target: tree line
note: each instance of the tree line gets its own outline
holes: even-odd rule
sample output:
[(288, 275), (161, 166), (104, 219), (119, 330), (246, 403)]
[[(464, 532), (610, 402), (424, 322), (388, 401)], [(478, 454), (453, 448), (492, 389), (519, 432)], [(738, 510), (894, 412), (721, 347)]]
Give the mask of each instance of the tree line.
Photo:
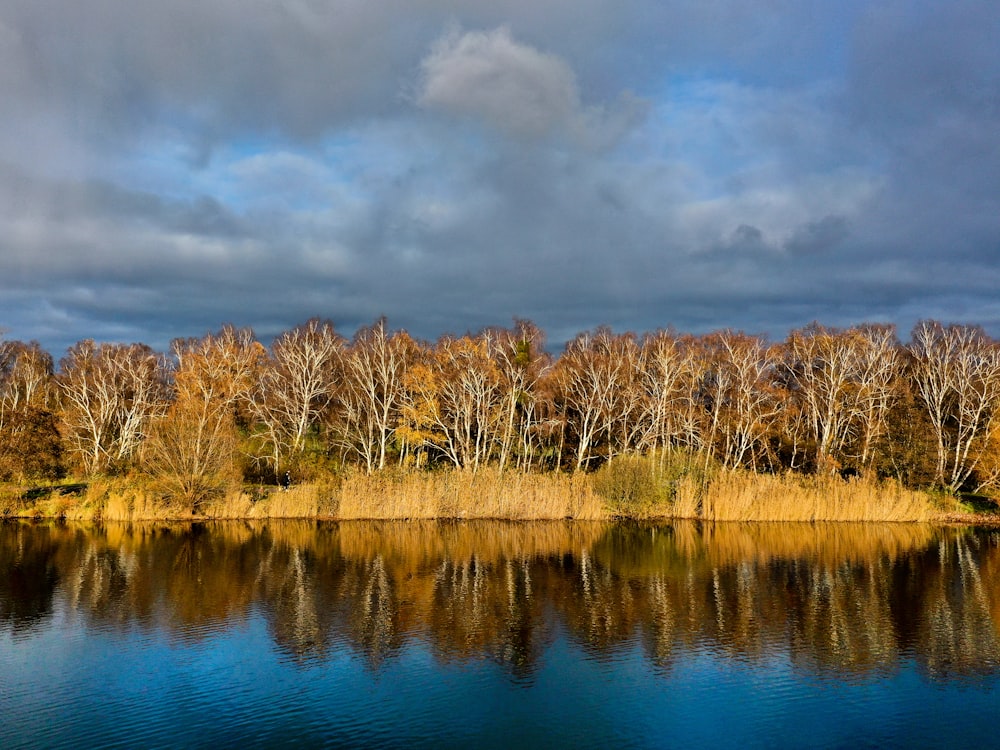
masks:
[(272, 482), (287, 470), (303, 481), (353, 468), (368, 473), (399, 466), (426, 469), (447, 466), (473, 471), (489, 465), (516, 471), (589, 471), (621, 455), (643, 455), (665, 462), (678, 453), (709, 465), (765, 472), (835, 473), (897, 478), (910, 487), (937, 487), (951, 492), (990, 491), (1000, 487), (1000, 345), (977, 326), (920, 321), (904, 344), (892, 325), (866, 324), (840, 329), (814, 324), (793, 331), (781, 343), (730, 329), (697, 336), (664, 329), (640, 335), (600, 328), (578, 334), (557, 357), (546, 352), (544, 332), (528, 320), (426, 343), (379, 320), (346, 338), (328, 321), (314, 319), (281, 334), (266, 348), (249, 329), (230, 325), (200, 338), (176, 339), (165, 353), (141, 344), (79, 342), (69, 348), (58, 367), (37, 342), (0, 341), (0, 480), (24, 483), (73, 476), (131, 475), (151, 477), (167, 494), (196, 499), (237, 481)]

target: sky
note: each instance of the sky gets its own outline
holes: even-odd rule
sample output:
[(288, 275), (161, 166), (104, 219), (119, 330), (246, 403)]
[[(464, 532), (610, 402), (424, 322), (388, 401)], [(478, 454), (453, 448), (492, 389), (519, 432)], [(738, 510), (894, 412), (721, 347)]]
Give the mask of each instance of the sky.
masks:
[(262, 342), (313, 317), (328, 318), (347, 337), (384, 314), (390, 327), (427, 339), (530, 318), (546, 332), (551, 347), (598, 325), (639, 332), (668, 327), (697, 334), (730, 327), (779, 339), (806, 324), (896, 323), (904, 340), (919, 318), (980, 324), (1000, 338), (1000, 4), (993, 0), (546, 0), (86, 0), (0, 0), (0, 325), (7, 339), (38, 340), (57, 359), (77, 340), (142, 342), (164, 351), (172, 338), (204, 335), (228, 323), (252, 327)]

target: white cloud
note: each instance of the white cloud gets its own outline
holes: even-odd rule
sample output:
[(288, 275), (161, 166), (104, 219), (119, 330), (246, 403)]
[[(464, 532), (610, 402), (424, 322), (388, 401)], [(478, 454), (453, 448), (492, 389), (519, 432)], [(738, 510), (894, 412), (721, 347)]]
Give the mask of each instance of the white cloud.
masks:
[(541, 51), (514, 39), (508, 27), (502, 26), (491, 31), (447, 32), (435, 42), (421, 64), (421, 77), (416, 100), (421, 107), (479, 121), (514, 137), (538, 138), (557, 136), (587, 150), (598, 151), (612, 147), (641, 121), (648, 111), (647, 102), (629, 91), (622, 92), (612, 103), (582, 104), (577, 77), (571, 65), (559, 56)]
[(423, 79), (417, 102), (424, 107), (477, 118), (497, 127), (520, 135), (541, 136), (569, 122), (579, 110), (579, 95), (575, 76), (569, 65), (559, 58), (515, 41), (506, 26), (487, 32), (447, 33), (434, 44), (430, 53), (422, 62)]

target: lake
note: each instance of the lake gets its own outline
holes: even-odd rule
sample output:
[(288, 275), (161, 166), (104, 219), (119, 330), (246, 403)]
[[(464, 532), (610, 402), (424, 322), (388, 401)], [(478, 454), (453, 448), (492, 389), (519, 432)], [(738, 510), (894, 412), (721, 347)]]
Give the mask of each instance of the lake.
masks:
[(987, 747), (1000, 745), (1000, 531), (903, 525), (506, 523), (331, 523), (295, 522), (81, 526), (11, 522), (0, 525), (0, 748), (71, 747), (497, 747)]

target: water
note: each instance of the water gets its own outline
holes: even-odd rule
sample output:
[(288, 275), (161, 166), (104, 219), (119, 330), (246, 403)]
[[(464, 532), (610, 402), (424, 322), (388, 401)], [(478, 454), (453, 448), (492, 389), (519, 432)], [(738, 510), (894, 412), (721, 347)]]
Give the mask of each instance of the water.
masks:
[(288, 745), (346, 747), (885, 747), (998, 746), (995, 725), (1000, 695), (1000, 531), (909, 526), (517, 524), (271, 522), (262, 524), (107, 526), (3, 524), (0, 535), (0, 747), (271, 747)]

